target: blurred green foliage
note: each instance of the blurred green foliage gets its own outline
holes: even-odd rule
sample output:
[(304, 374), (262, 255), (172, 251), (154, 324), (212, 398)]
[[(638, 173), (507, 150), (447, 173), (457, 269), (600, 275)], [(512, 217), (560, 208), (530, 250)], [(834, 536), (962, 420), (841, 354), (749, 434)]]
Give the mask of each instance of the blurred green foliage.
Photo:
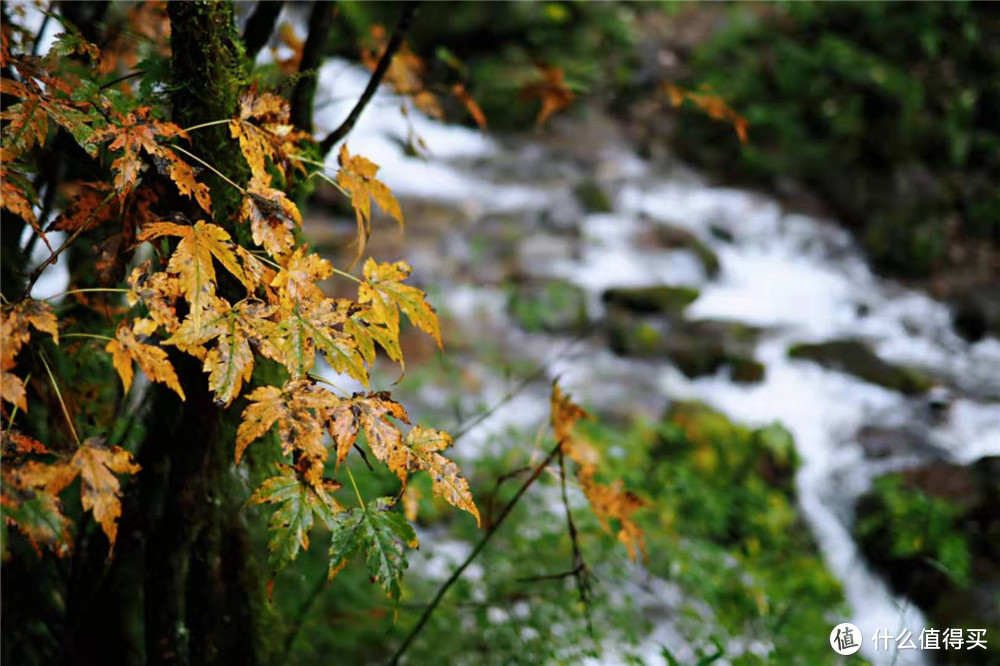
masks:
[(876, 3), (795, 3), (732, 7), (727, 26), (694, 52), (688, 84), (707, 84), (750, 122), (750, 142), (740, 147), (729, 139), (729, 129), (689, 111), (675, 142), (685, 156), (733, 179), (773, 185), (785, 178), (796, 179), (825, 198), (836, 213), (860, 232), (866, 248), (880, 268), (907, 275), (923, 275), (946, 263), (949, 246), (955, 239), (984, 239), (1000, 244), (1000, 12), (989, 3), (922, 3), (911, 5)]
[(927, 562), (947, 576), (955, 586), (964, 587), (969, 584), (971, 558), (967, 539), (958, 525), (964, 510), (950, 502), (926, 494), (918, 488), (905, 485), (900, 475), (889, 475), (875, 480), (872, 494), (866, 503), (855, 527), (860, 539), (889, 545), (888, 559)]
[[(539, 101), (520, 97), (521, 88), (539, 80), (536, 62), (562, 69), (568, 86), (575, 94), (608, 90), (626, 83), (631, 75), (631, 46), (636, 38), (636, 8), (629, 3), (569, 1), (547, 2), (499, 2), (425, 3), (407, 34), (408, 45), (428, 64), (430, 81), (447, 82), (463, 81), (484, 112), (491, 128), (531, 128), (539, 108)], [(391, 30), (399, 18), (400, 2), (342, 2), (342, 25), (352, 37), (342, 41), (344, 45), (356, 44), (378, 23)], [(448, 118), (469, 120), (454, 99), (444, 100), (455, 108), (449, 110)], [(345, 56), (356, 57), (358, 53), (347, 50)], [(437, 91), (448, 89), (439, 82)]]

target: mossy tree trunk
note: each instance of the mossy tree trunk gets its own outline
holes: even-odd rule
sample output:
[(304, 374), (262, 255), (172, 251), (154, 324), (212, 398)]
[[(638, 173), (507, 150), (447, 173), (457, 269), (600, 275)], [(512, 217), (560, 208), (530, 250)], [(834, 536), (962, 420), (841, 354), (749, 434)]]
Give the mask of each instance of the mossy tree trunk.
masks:
[[(95, 537), (75, 559), (67, 608), (67, 631), (63, 644), (64, 664), (234, 665), (272, 664), (271, 617), (265, 591), (266, 572), (260, 565), (243, 506), (249, 491), (233, 465), (233, 444), (241, 403), (224, 410), (214, 403), (200, 362), (177, 352), (169, 355), (187, 395), (185, 402), (159, 384), (151, 385), (142, 418), (145, 435), (136, 456), (143, 469), (126, 487), (118, 540), (113, 559), (106, 560), (107, 542)], [(172, 120), (185, 128), (233, 116), (246, 81), (246, 62), (231, 2), (177, 2), (168, 4), (172, 41), (171, 87)], [(193, 131), (187, 148), (239, 184), (250, 176), (238, 146), (224, 124)], [(239, 243), (248, 243), (248, 235), (232, 221), (242, 194), (230, 184), (205, 169), (198, 178), (211, 187), (212, 221), (227, 229)], [(178, 196), (170, 206), (193, 222), (210, 217), (189, 200)], [(219, 283), (223, 295), (236, 286)]]
[[(242, 509), (247, 493), (233, 466), (234, 418), (239, 406), (224, 413), (214, 402), (199, 362), (178, 357), (174, 361), (181, 383), (186, 387), (187, 399), (183, 404), (169, 391), (156, 390), (141, 458), (146, 465), (142, 503), (143, 516), (153, 521), (148, 535), (144, 572), (145, 657), (148, 664), (268, 664), (264, 626), (266, 607), (263, 572), (257, 567)], [(230, 2), (179, 2), (168, 5), (172, 33), (172, 119), (184, 128), (233, 116), (245, 84), (246, 68), (242, 45), (235, 26), (234, 7)], [(236, 182), (247, 182), (248, 171), (237, 144), (223, 125), (192, 132), (191, 150)], [(214, 222), (229, 229), (237, 242), (247, 243), (247, 234), (231, 222), (240, 200), (240, 192), (220, 177), (205, 172), (204, 179), (211, 187)], [(190, 220), (204, 216), (191, 202), (185, 202)]]

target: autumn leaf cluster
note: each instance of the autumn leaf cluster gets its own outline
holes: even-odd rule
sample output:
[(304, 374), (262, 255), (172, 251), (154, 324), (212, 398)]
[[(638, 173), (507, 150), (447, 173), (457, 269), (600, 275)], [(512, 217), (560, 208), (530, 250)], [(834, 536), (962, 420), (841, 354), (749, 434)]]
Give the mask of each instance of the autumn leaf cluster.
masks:
[[(403, 261), (383, 264), (367, 258), (358, 277), (339, 271), (301, 242), (301, 212), (288, 193), (294, 178), (326, 177), (340, 186), (357, 214), (359, 259), (372, 228), (372, 201), (402, 225), (403, 213), (388, 187), (377, 178), (379, 166), (341, 145), (337, 174), (325, 176), (325, 166), (304, 156), (313, 138), (291, 125), (288, 101), (253, 84), (243, 92), (233, 117), (220, 119), (239, 148), (250, 176), (243, 184), (227, 178), (207, 155), (193, 153), (191, 136), (202, 127), (180, 128), (154, 107), (118, 88), (108, 91), (56, 70), (62, 56), (98, 63), (102, 53), (76, 33), (65, 33), (47, 56), (13, 55), (5, 31), (2, 54), (2, 93), (18, 100), (2, 112), (3, 208), (22, 218), (43, 241), (52, 229), (68, 235), (67, 244), (88, 235), (98, 238), (105, 264), (99, 289), (125, 292), (118, 302), (104, 296), (102, 316), (114, 318), (114, 334), (100, 343), (128, 395), (139, 384), (162, 384), (183, 401), (192, 390), (179, 376), (176, 360), (185, 354), (197, 360), (218, 409), (238, 409), (239, 423), (231, 452), (238, 465), (261, 439), (274, 438), (281, 450), (272, 475), (253, 492), (248, 502), (276, 507), (269, 523), (271, 569), (278, 570), (309, 546), (311, 529), (318, 521), (331, 531), (330, 576), (356, 555), (365, 557), (371, 576), (395, 599), (415, 533), (395, 504), (413, 474), (427, 472), (435, 495), (480, 519), (468, 485), (457, 465), (442, 454), (453, 443), (447, 433), (412, 424), (406, 409), (386, 392), (371, 389), (371, 371), (379, 354), (402, 365), (400, 338), (404, 319), (443, 346), (438, 320), (423, 291), (408, 282), (412, 269)], [(23, 533), (36, 549), (64, 556), (72, 546), (72, 523), (63, 512), (63, 492), (78, 478), (82, 510), (91, 512), (113, 548), (122, 511), (122, 476), (143, 473), (131, 453), (99, 436), (79, 439), (75, 425), (73, 386), (60, 386), (46, 359), (70, 338), (101, 338), (72, 319), (61, 319), (51, 303), (30, 298), (30, 291), (3, 304), (0, 396), (6, 428), (3, 432), (3, 520)], [(33, 155), (54, 139), (55, 127), (62, 128), (108, 177), (65, 186), (63, 210), (46, 229), (36, 214), (40, 201), (29, 180)], [(350, 472), (348, 459), (364, 448), (400, 481), (399, 495), (366, 500), (358, 494), (355, 508), (346, 508), (337, 495), (343, 484), (332, 476)], [(42, 404), (59, 403), (70, 442), (44, 443), (19, 429), (24, 414)], [(211, 169), (240, 194), (240, 205), (232, 218), (219, 216), (203, 173)], [(358, 381), (366, 390), (347, 395), (315, 374), (320, 357), (335, 371)], [(357, 282), (356, 298), (332, 298), (320, 285), (335, 276)], [(272, 384), (257, 379), (253, 370), (264, 361), (280, 367), (283, 379)], [(189, 201), (200, 214), (193, 221), (175, 210), (177, 202)], [(235, 239), (243, 227), (253, 243), (239, 244)], [(43, 363), (48, 377), (24, 372)]]

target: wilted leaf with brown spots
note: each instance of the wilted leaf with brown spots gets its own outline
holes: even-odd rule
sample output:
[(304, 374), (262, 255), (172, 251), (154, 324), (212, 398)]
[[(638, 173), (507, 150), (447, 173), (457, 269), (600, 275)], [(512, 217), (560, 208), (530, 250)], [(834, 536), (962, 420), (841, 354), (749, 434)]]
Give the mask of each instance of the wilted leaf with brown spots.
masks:
[(295, 244), (294, 229), (301, 225), (301, 214), (293, 202), (287, 198), (284, 192), (251, 182), (242, 201), (239, 213), (239, 219), (250, 223), (252, 237), (255, 243), (263, 247), (272, 257), (277, 258), (286, 255)]
[(281, 362), (294, 378), (303, 378), (314, 366), (316, 349), (320, 350), (336, 372), (345, 372), (367, 387), (369, 379), (364, 360), (352, 337), (342, 330), (353, 302), (343, 299), (333, 299), (326, 298), (300, 301), (282, 300), (277, 316), (277, 324), (273, 341)]
[(146, 306), (150, 318), (169, 333), (173, 333), (180, 325), (176, 311), (176, 301), (182, 294), (180, 283), (177, 277), (164, 271), (150, 273), (150, 260), (132, 270), (128, 279), (129, 291), (127, 295), (128, 305), (133, 306), (140, 302)]
[(185, 395), (173, 367), (167, 357), (167, 353), (161, 348), (139, 342), (129, 324), (124, 321), (119, 325), (115, 338), (108, 343), (105, 349), (112, 354), (113, 365), (123, 381), (125, 392), (129, 391), (133, 376), (132, 362), (136, 362), (149, 379), (154, 382), (163, 383), (173, 390), (184, 401)]
[(158, 137), (165, 139), (176, 136), (187, 137), (180, 127), (173, 123), (149, 118), (151, 108), (141, 107), (126, 115), (117, 117), (120, 124), (110, 124), (95, 130), (89, 141), (95, 144), (111, 141), (108, 150), (123, 153), (111, 164), (115, 175), (114, 184), (122, 202), (127, 197), (137, 180), (142, 167), (142, 152), (161, 162), (161, 166), (183, 195), (193, 197), (206, 212), (211, 212), (211, 201), (209, 187), (195, 180), (194, 170), (173, 151), (158, 143)]
[(307, 247), (301, 246), (285, 262), (272, 281), (271, 286), (277, 288), (281, 297), (290, 301), (321, 299), (325, 296), (321, 289), (315, 283), (333, 276), (333, 269), (330, 263), (315, 253), (309, 252)]
[(199, 317), (216, 290), (216, 275), (213, 263), (213, 257), (249, 289), (253, 287), (239, 263), (234, 252), (234, 245), (228, 233), (219, 226), (200, 220), (194, 225), (183, 225), (170, 222), (158, 222), (147, 225), (138, 237), (141, 242), (164, 236), (177, 236), (181, 238), (168, 263), (167, 271), (178, 275), (181, 289), (192, 310), (192, 316)]
[(14, 168), (10, 168), (6, 162), (0, 169), (0, 206), (20, 217), (32, 227), (47, 244), (47, 240), (36, 217), (33, 207), (37, 200), (37, 195), (29, 180)]
[(369, 257), (364, 266), (363, 272), (366, 282), (359, 287), (358, 303), (370, 303), (373, 315), (379, 323), (383, 323), (397, 338), (399, 333), (399, 311), (402, 311), (413, 325), (427, 333), (435, 340), (439, 348), (443, 348), (437, 315), (427, 302), (425, 292), (410, 285), (401, 284), (410, 276), (412, 270), (406, 262), (386, 263), (379, 264)]
[(58, 345), (58, 323), (54, 312), (48, 303), (27, 298), (2, 311), (0, 315), (0, 398), (27, 412), (26, 390), (23, 380), (11, 372), (16, 366), (16, 357), (22, 347), (29, 342), (31, 335), (30, 328), (49, 333)]
[(557, 382), (552, 387), (551, 402), (551, 419), (556, 440), (562, 448), (563, 452), (583, 468), (593, 469), (600, 461), (599, 454), (590, 444), (575, 434), (574, 429), (577, 421), (592, 418), (588, 412), (573, 402), (568, 395), (563, 394), (559, 386)]
[(326, 459), (327, 451), (323, 444), (323, 421), (326, 413), (337, 406), (341, 399), (308, 380), (291, 380), (281, 387), (263, 386), (246, 395), (249, 404), (243, 412), (241, 422), (237, 432), (235, 460), (238, 464), (247, 446), (265, 434), (277, 423), (280, 442), (285, 455), (297, 450), (306, 457), (321, 461)]
[(452, 505), (469, 512), (476, 518), (477, 527), (480, 523), (480, 515), (472, 497), (467, 480), (462, 477), (459, 466), (439, 453), (452, 445), (452, 439), (446, 432), (415, 426), (407, 435), (404, 445), (408, 456), (407, 467), (412, 470), (425, 470), (431, 475), (433, 495), (440, 497)]
[(92, 511), (95, 519), (101, 526), (113, 547), (116, 539), (118, 519), (121, 515), (120, 484), (115, 474), (135, 474), (141, 469), (128, 452), (116, 446), (108, 448), (103, 445), (102, 438), (92, 437), (82, 442), (70, 462), (51, 466), (54, 472), (46, 487), (49, 492), (57, 494), (72, 482), (78, 475), (81, 479), (81, 498), (84, 511)]
[(617, 537), (627, 548), (630, 558), (635, 560), (638, 552), (647, 557), (644, 534), (632, 519), (631, 515), (645, 504), (633, 493), (624, 490), (622, 480), (617, 480), (609, 486), (595, 482), (592, 470), (584, 468), (579, 475), (581, 489), (588, 500), (594, 513), (607, 532), (612, 533), (608, 520), (615, 519), (620, 523)]

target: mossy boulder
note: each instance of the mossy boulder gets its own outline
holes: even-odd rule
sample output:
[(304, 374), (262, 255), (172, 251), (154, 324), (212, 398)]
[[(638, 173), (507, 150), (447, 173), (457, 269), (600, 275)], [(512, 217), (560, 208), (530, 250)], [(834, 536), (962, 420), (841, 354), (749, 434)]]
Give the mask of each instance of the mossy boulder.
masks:
[(730, 368), (731, 379), (738, 383), (748, 384), (757, 383), (763, 381), (766, 373), (766, 366), (755, 359), (743, 356), (731, 356), (728, 360)]
[(613, 205), (610, 197), (597, 181), (591, 179), (587, 179), (578, 184), (573, 190), (576, 197), (586, 213), (607, 213), (613, 211)]
[(692, 378), (713, 374), (721, 368), (728, 366), (734, 381), (745, 383), (760, 382), (764, 376), (766, 367), (753, 358), (753, 349), (759, 330), (740, 323), (706, 320), (665, 322), (661, 320), (619, 315), (609, 317), (606, 327), (609, 347), (616, 353), (623, 356), (653, 358), (659, 357), (666, 358), (686, 376)]
[(800, 462), (791, 434), (778, 422), (755, 430), (733, 422), (722, 413), (698, 401), (674, 401), (666, 411), (662, 420), (669, 426), (654, 452), (658, 456), (676, 459), (689, 458), (695, 468), (714, 477), (717, 481), (737, 484), (747, 482), (752, 478), (780, 491), (788, 499), (794, 499), (794, 478)]
[(659, 245), (668, 249), (682, 249), (691, 251), (699, 260), (707, 276), (714, 277), (719, 273), (720, 263), (717, 254), (694, 234), (687, 230), (674, 225), (660, 224), (653, 229), (653, 240)]
[[(858, 503), (854, 534), (865, 556), (897, 592), (910, 598), (926, 613), (931, 625), (964, 628), (988, 628), (990, 635), (1000, 629), (1000, 528), (1000, 457), (987, 457), (970, 466), (941, 463), (881, 477)], [(962, 663), (991, 663), (987, 656), (970, 652), (962, 657), (979, 657), (983, 660)]]
[(580, 333), (589, 325), (586, 294), (582, 288), (564, 280), (556, 279), (548, 279), (523, 283), (514, 287), (508, 299), (507, 308), (509, 314), (521, 328), (529, 332), (564, 333)]
[(889, 363), (881, 359), (866, 345), (860, 341), (849, 339), (843, 339), (814, 344), (793, 344), (788, 351), (789, 358), (809, 360), (829, 369), (850, 374), (871, 383), (909, 395), (922, 394), (935, 384), (929, 377), (918, 370)]
[(658, 285), (642, 287), (619, 287), (606, 290), (602, 295), (602, 301), (609, 309), (618, 309), (637, 314), (654, 314), (675, 317), (680, 316), (688, 306), (699, 298), (700, 292), (697, 288), (681, 286)]

